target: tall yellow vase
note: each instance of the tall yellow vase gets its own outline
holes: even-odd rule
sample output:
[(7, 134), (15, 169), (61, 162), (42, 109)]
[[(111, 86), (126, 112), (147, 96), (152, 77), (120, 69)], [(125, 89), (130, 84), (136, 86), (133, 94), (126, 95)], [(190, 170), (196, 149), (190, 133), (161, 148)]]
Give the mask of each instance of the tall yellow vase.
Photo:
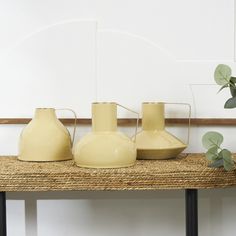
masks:
[[(165, 103), (157, 103), (153, 102), (149, 103), (142, 103), (142, 131), (136, 135), (136, 141), (137, 153), (138, 159), (167, 159), (176, 157), (179, 154), (188, 146), (184, 143), (176, 137), (165, 130), (165, 118), (164, 113)], [(183, 105), (188, 105), (187, 103)]]
[[(20, 135), (19, 148), (19, 152), (18, 159), (24, 161), (60, 161), (65, 160), (72, 159), (72, 143), (70, 135), (68, 131), (58, 119), (55, 113), (55, 109), (51, 108), (39, 108), (36, 109), (34, 118), (30, 122), (24, 129)], [(75, 129), (74, 129), (73, 139), (74, 141)], [(64, 110), (70, 110), (68, 109), (61, 109)]]
[(74, 151), (74, 158), (77, 165), (81, 167), (98, 168), (113, 168), (126, 167), (134, 165), (136, 158), (136, 150), (135, 143), (128, 137), (122, 133), (117, 131), (117, 103), (92, 103), (92, 132), (88, 134), (79, 141), (76, 145)]

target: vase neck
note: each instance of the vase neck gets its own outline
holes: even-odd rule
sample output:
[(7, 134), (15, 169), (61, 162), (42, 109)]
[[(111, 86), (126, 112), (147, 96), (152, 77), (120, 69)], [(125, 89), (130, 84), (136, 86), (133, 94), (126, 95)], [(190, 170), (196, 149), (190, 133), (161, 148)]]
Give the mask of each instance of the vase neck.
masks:
[(116, 103), (93, 103), (92, 106), (92, 130), (96, 132), (116, 131), (117, 129), (117, 107)]
[(35, 112), (34, 119), (39, 120), (53, 120), (57, 119), (55, 111), (55, 109), (51, 108), (37, 108)]
[(154, 130), (164, 130), (165, 128), (164, 108), (164, 103), (143, 103), (142, 108), (142, 126), (143, 130), (149, 131)]

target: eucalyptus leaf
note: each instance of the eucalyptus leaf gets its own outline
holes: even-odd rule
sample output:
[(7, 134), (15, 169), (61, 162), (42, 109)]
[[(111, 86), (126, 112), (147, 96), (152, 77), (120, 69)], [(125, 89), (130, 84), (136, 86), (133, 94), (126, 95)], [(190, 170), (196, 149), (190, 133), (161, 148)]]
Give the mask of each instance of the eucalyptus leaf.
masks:
[(218, 159), (218, 148), (219, 147), (215, 146), (211, 148), (206, 152), (206, 157), (209, 161), (213, 161), (217, 159)]
[(230, 86), (230, 90), (232, 97), (236, 97), (236, 87)]
[(219, 64), (216, 68), (214, 74), (214, 78), (217, 84), (220, 85), (224, 85), (228, 84), (231, 78), (231, 74), (232, 72), (230, 67), (228, 66), (223, 64)]
[(224, 159), (223, 158), (222, 152), (219, 152), (218, 154), (218, 158), (220, 159)]
[(224, 160), (224, 168), (227, 172), (228, 171), (234, 170), (235, 167), (234, 162), (229, 162)]
[(224, 107), (225, 108), (229, 109), (236, 108), (236, 97), (231, 97), (233, 98), (228, 99), (225, 104)]
[(223, 159), (220, 159), (216, 160), (207, 166), (215, 168), (223, 167), (224, 165)]
[(231, 75), (230, 81), (233, 83), (236, 83), (236, 77), (232, 77)]
[(226, 171), (230, 171), (230, 170), (234, 169), (234, 161), (232, 157), (232, 153), (228, 150), (227, 149), (223, 149), (220, 153), (222, 154), (223, 160), (223, 164)]
[(212, 148), (217, 146), (218, 147), (222, 144), (223, 140), (223, 136), (219, 133), (214, 131), (210, 131), (206, 133), (202, 138), (202, 143), (205, 148), (208, 149)]

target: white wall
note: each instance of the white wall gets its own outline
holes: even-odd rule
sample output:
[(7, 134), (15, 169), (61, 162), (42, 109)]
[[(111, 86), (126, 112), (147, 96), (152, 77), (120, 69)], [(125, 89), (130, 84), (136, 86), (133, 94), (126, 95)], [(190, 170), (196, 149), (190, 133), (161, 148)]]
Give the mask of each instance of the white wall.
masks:
[[(236, 60), (235, 21), (236, 9), (234, 0), (135, 0), (52, 0), (42, 1), (18, 0), (8, 1), (0, 0), (0, 98), (1, 102), (0, 117), (32, 117), (35, 107), (69, 107), (74, 109), (80, 117), (90, 117), (90, 104), (94, 101), (115, 101), (139, 111), (141, 102), (150, 101), (189, 102), (193, 108), (193, 117), (235, 117), (235, 110), (223, 110), (223, 103), (229, 95), (227, 90), (217, 95), (218, 88), (213, 81), (214, 69), (218, 63), (228, 63), (236, 74), (235, 64)], [(7, 205), (9, 236), (24, 236), (78, 235), (184, 235), (184, 191), (158, 191), (156, 192), (107, 192), (95, 193), (91, 192), (65, 193), (33, 193), (17, 194), (9, 193)], [(199, 213), (200, 235), (233, 235), (235, 231), (234, 216), (236, 205), (234, 198), (236, 189), (208, 190), (200, 191)], [(236, 130), (232, 127), (193, 127), (188, 152), (202, 152), (201, 135), (209, 129), (217, 130), (225, 134), (225, 146), (236, 152), (234, 142)], [(18, 137), (24, 125), (0, 125), (0, 155), (17, 154)], [(168, 116), (187, 116), (187, 110), (168, 108)], [(186, 139), (186, 128), (171, 128), (181, 139)], [(90, 128), (81, 126), (77, 133), (77, 141)], [(120, 112), (121, 117), (131, 117), (127, 112)], [(132, 128), (123, 130), (131, 134)], [(59, 116), (71, 116), (68, 112)]]

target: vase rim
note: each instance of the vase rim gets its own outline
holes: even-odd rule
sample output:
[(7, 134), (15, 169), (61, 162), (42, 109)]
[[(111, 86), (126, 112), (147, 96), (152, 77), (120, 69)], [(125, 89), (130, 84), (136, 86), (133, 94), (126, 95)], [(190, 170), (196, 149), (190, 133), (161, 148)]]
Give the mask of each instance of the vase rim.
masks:
[(144, 102), (141, 104), (145, 105), (154, 104), (152, 105), (161, 104), (165, 104), (165, 102)]
[(103, 104), (118, 104), (115, 102), (94, 102), (91, 104), (95, 105), (100, 104), (98, 105)]
[(50, 108), (42, 107), (38, 107), (40, 108), (36, 108), (36, 110), (55, 110), (55, 108), (48, 107)]

